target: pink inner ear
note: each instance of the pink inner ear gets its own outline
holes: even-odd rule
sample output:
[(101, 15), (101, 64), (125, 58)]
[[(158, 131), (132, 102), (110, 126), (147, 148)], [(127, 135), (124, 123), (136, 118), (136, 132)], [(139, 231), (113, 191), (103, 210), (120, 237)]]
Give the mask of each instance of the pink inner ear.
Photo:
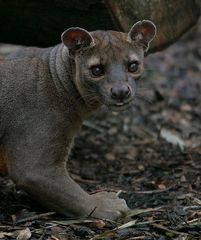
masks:
[(145, 38), (149, 40), (150, 39), (154, 36), (155, 32), (155, 29), (153, 25), (149, 23), (143, 23), (140, 29), (141, 32)]
[(81, 47), (85, 47), (89, 45), (92, 42), (92, 38), (88, 32), (82, 29), (78, 28), (71, 28), (73, 29), (69, 29), (63, 33), (62, 38), (63, 43), (71, 50), (75, 50)]
[(139, 40), (144, 43), (147, 44), (151, 41), (154, 36), (156, 32), (156, 30), (155, 26), (151, 21), (147, 20), (143, 20), (138, 22), (134, 25), (129, 33), (132, 40), (136, 40), (137, 35), (140, 34), (142, 35), (143, 39)]
[(69, 40), (73, 41), (76, 40), (80, 39), (81, 40), (90, 40), (86, 33), (82, 31), (74, 30), (76, 31), (73, 31), (69, 32), (69, 37), (68, 35)]

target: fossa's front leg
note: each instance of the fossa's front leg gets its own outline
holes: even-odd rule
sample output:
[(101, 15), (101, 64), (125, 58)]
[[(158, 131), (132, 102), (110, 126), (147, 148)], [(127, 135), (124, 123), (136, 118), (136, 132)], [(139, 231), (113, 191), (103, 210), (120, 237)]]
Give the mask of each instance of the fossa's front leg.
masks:
[[(76, 183), (71, 179), (66, 168), (65, 156), (66, 154), (66, 149), (65, 145), (68, 141), (63, 133), (55, 133), (53, 128), (46, 125), (44, 130), (41, 132), (41, 126), (35, 126), (27, 131), (22, 131), (21, 135), (13, 136), (15, 135), (10, 136), (11, 142), (8, 137), (6, 144), (8, 151), (8, 156), (9, 160), (8, 167), (11, 178), (22, 188), (33, 196), (38, 201), (52, 210), (70, 217), (78, 216), (87, 217), (91, 212), (93, 217), (115, 219), (120, 216), (128, 210), (127, 206), (124, 200), (119, 198), (113, 193), (103, 192), (91, 195), (87, 193)], [(16, 142), (12, 140), (16, 138)]]

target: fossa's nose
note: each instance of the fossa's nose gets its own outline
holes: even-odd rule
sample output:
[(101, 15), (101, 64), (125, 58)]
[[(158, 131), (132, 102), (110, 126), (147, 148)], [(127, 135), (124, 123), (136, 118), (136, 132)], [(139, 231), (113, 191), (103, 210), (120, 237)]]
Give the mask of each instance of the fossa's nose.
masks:
[(127, 99), (130, 96), (131, 92), (131, 91), (128, 85), (114, 85), (111, 89), (111, 97), (116, 100), (122, 101)]

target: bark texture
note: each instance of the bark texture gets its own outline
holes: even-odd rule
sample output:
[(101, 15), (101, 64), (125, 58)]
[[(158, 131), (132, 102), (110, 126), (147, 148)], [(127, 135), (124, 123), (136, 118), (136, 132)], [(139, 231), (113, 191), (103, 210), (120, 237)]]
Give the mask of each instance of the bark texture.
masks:
[(194, 25), (196, 24), (200, 15), (200, 10), (201, 4), (200, 0), (150, 0), (105, 0), (105, 4), (106, 4), (109, 11), (117, 26), (127, 32), (131, 26), (137, 21), (144, 19), (148, 19), (153, 21), (156, 25), (157, 29), (157, 35), (151, 44), (150, 48), (150, 52), (155, 52), (161, 50), (165, 48), (176, 41), (180, 36)]
[(150, 48), (150, 52), (155, 52), (165, 48), (174, 42), (186, 31), (196, 23), (200, 15), (200, 8), (201, 4), (200, 0), (116, 0), (73, 0), (69, 1), (65, 0), (5, 0), (0, 0), (0, 42), (28, 45), (43, 46), (50, 46), (60, 42), (60, 35), (66, 28), (74, 26), (82, 27), (90, 31), (97, 29), (102, 29), (106, 30), (111, 29), (115, 30), (128, 31), (131, 26), (137, 21), (144, 19), (150, 19), (156, 24), (158, 31), (157, 36), (152, 43)]

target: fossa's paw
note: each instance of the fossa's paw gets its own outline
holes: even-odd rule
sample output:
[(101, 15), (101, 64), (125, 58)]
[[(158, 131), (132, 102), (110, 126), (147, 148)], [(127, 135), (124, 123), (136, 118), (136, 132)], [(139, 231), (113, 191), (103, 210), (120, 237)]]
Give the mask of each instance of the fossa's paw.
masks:
[(119, 198), (117, 193), (113, 192), (108, 192), (104, 191), (91, 195), (91, 197), (92, 197), (96, 207), (94, 212), (93, 212), (91, 216), (98, 218), (103, 218), (107, 219), (114, 220), (126, 214), (129, 210), (125, 200)]

